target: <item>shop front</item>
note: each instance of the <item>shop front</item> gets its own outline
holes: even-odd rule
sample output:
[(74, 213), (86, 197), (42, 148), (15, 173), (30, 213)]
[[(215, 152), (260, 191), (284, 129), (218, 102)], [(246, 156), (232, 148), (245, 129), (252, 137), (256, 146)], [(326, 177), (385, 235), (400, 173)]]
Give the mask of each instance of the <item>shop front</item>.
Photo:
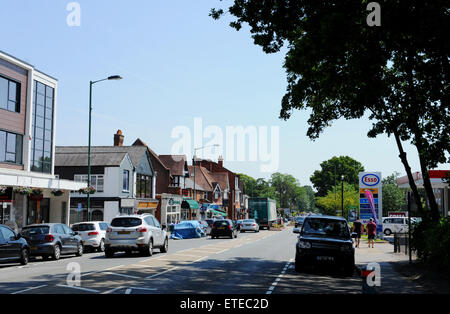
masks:
[(137, 214), (143, 214), (147, 213), (148, 214), (154, 215), (156, 214), (156, 210), (158, 206), (158, 201), (156, 200), (152, 200), (136, 199), (135, 201), (134, 212)]
[(166, 226), (166, 227), (172, 224), (176, 224), (182, 220), (182, 209), (181, 207), (183, 199), (181, 195), (163, 193), (160, 196), (160, 207), (158, 207), (158, 211), (156, 217), (161, 223), (161, 225)]
[(200, 212), (200, 208), (199, 204), (195, 200), (191, 199), (184, 198), (181, 204), (181, 220), (200, 220), (201, 217)]

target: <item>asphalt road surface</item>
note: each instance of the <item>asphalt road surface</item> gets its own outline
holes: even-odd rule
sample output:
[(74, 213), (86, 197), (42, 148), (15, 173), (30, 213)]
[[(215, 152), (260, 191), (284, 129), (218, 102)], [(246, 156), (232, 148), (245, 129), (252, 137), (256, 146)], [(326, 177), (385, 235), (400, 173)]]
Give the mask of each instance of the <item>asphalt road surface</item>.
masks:
[(258, 233), (240, 233), (236, 239), (216, 239), (206, 238), (182, 240), (169, 240), (169, 253), (160, 253), (156, 248), (153, 257), (140, 257), (137, 253), (130, 256), (120, 253), (113, 258), (105, 258), (104, 253), (86, 253), (81, 257), (65, 256), (57, 261), (31, 260), (28, 265), (8, 264), (0, 265), (0, 293), (5, 294), (171, 294), (286, 294), (361, 293), (361, 280), (355, 274), (351, 277), (346, 277), (328, 267), (316, 270), (309, 270), (303, 273), (295, 273), (294, 268), (295, 245), (297, 237), (289, 227), (282, 231), (269, 231), (263, 230)]

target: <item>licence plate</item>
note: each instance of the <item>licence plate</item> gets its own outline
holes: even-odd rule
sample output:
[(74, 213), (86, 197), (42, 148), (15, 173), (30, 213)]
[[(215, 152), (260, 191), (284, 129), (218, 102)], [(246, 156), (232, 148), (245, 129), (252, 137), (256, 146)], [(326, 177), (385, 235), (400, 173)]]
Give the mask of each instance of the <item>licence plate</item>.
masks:
[(220, 227), (217, 229), (222, 230), (226, 229), (224, 228), (226, 227)]
[(121, 234), (130, 234), (130, 231), (119, 231), (116, 233)]
[(37, 247), (33, 247), (33, 246), (29, 249), (33, 250), (37, 250)]
[(317, 256), (317, 260), (320, 261), (334, 261), (334, 257), (326, 256)]
[(86, 241), (83, 240), (82, 243), (82, 245), (84, 245)]

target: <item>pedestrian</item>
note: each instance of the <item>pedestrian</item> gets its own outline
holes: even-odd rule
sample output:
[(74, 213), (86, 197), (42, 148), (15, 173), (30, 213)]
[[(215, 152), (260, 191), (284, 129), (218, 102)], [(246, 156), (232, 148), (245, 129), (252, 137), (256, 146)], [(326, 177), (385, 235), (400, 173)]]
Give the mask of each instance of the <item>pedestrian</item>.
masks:
[(372, 248), (374, 248), (374, 241), (376, 233), (376, 230), (377, 226), (374, 221), (373, 218), (370, 218), (370, 220), (368, 224), (367, 225), (368, 244), (370, 249), (371, 242), (372, 244)]
[(364, 227), (358, 216), (357, 219), (353, 224), (352, 231), (352, 232), (356, 233), (355, 243), (355, 247), (359, 247), (360, 243), (361, 235), (363, 231), (364, 233)]

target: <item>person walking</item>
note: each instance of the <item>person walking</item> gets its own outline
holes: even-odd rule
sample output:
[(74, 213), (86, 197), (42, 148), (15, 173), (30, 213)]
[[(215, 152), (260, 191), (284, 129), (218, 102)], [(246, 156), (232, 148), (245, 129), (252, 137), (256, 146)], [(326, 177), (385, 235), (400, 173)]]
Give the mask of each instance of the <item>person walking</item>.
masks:
[(368, 224), (367, 225), (368, 244), (370, 249), (371, 242), (372, 244), (372, 248), (374, 248), (374, 241), (376, 233), (376, 230), (377, 226), (374, 221), (373, 218), (370, 218), (370, 220)]
[(361, 235), (363, 231), (364, 233), (364, 227), (358, 216), (357, 219), (357, 220), (353, 222), (352, 232), (356, 233), (355, 243), (355, 247), (359, 247), (360, 243)]

